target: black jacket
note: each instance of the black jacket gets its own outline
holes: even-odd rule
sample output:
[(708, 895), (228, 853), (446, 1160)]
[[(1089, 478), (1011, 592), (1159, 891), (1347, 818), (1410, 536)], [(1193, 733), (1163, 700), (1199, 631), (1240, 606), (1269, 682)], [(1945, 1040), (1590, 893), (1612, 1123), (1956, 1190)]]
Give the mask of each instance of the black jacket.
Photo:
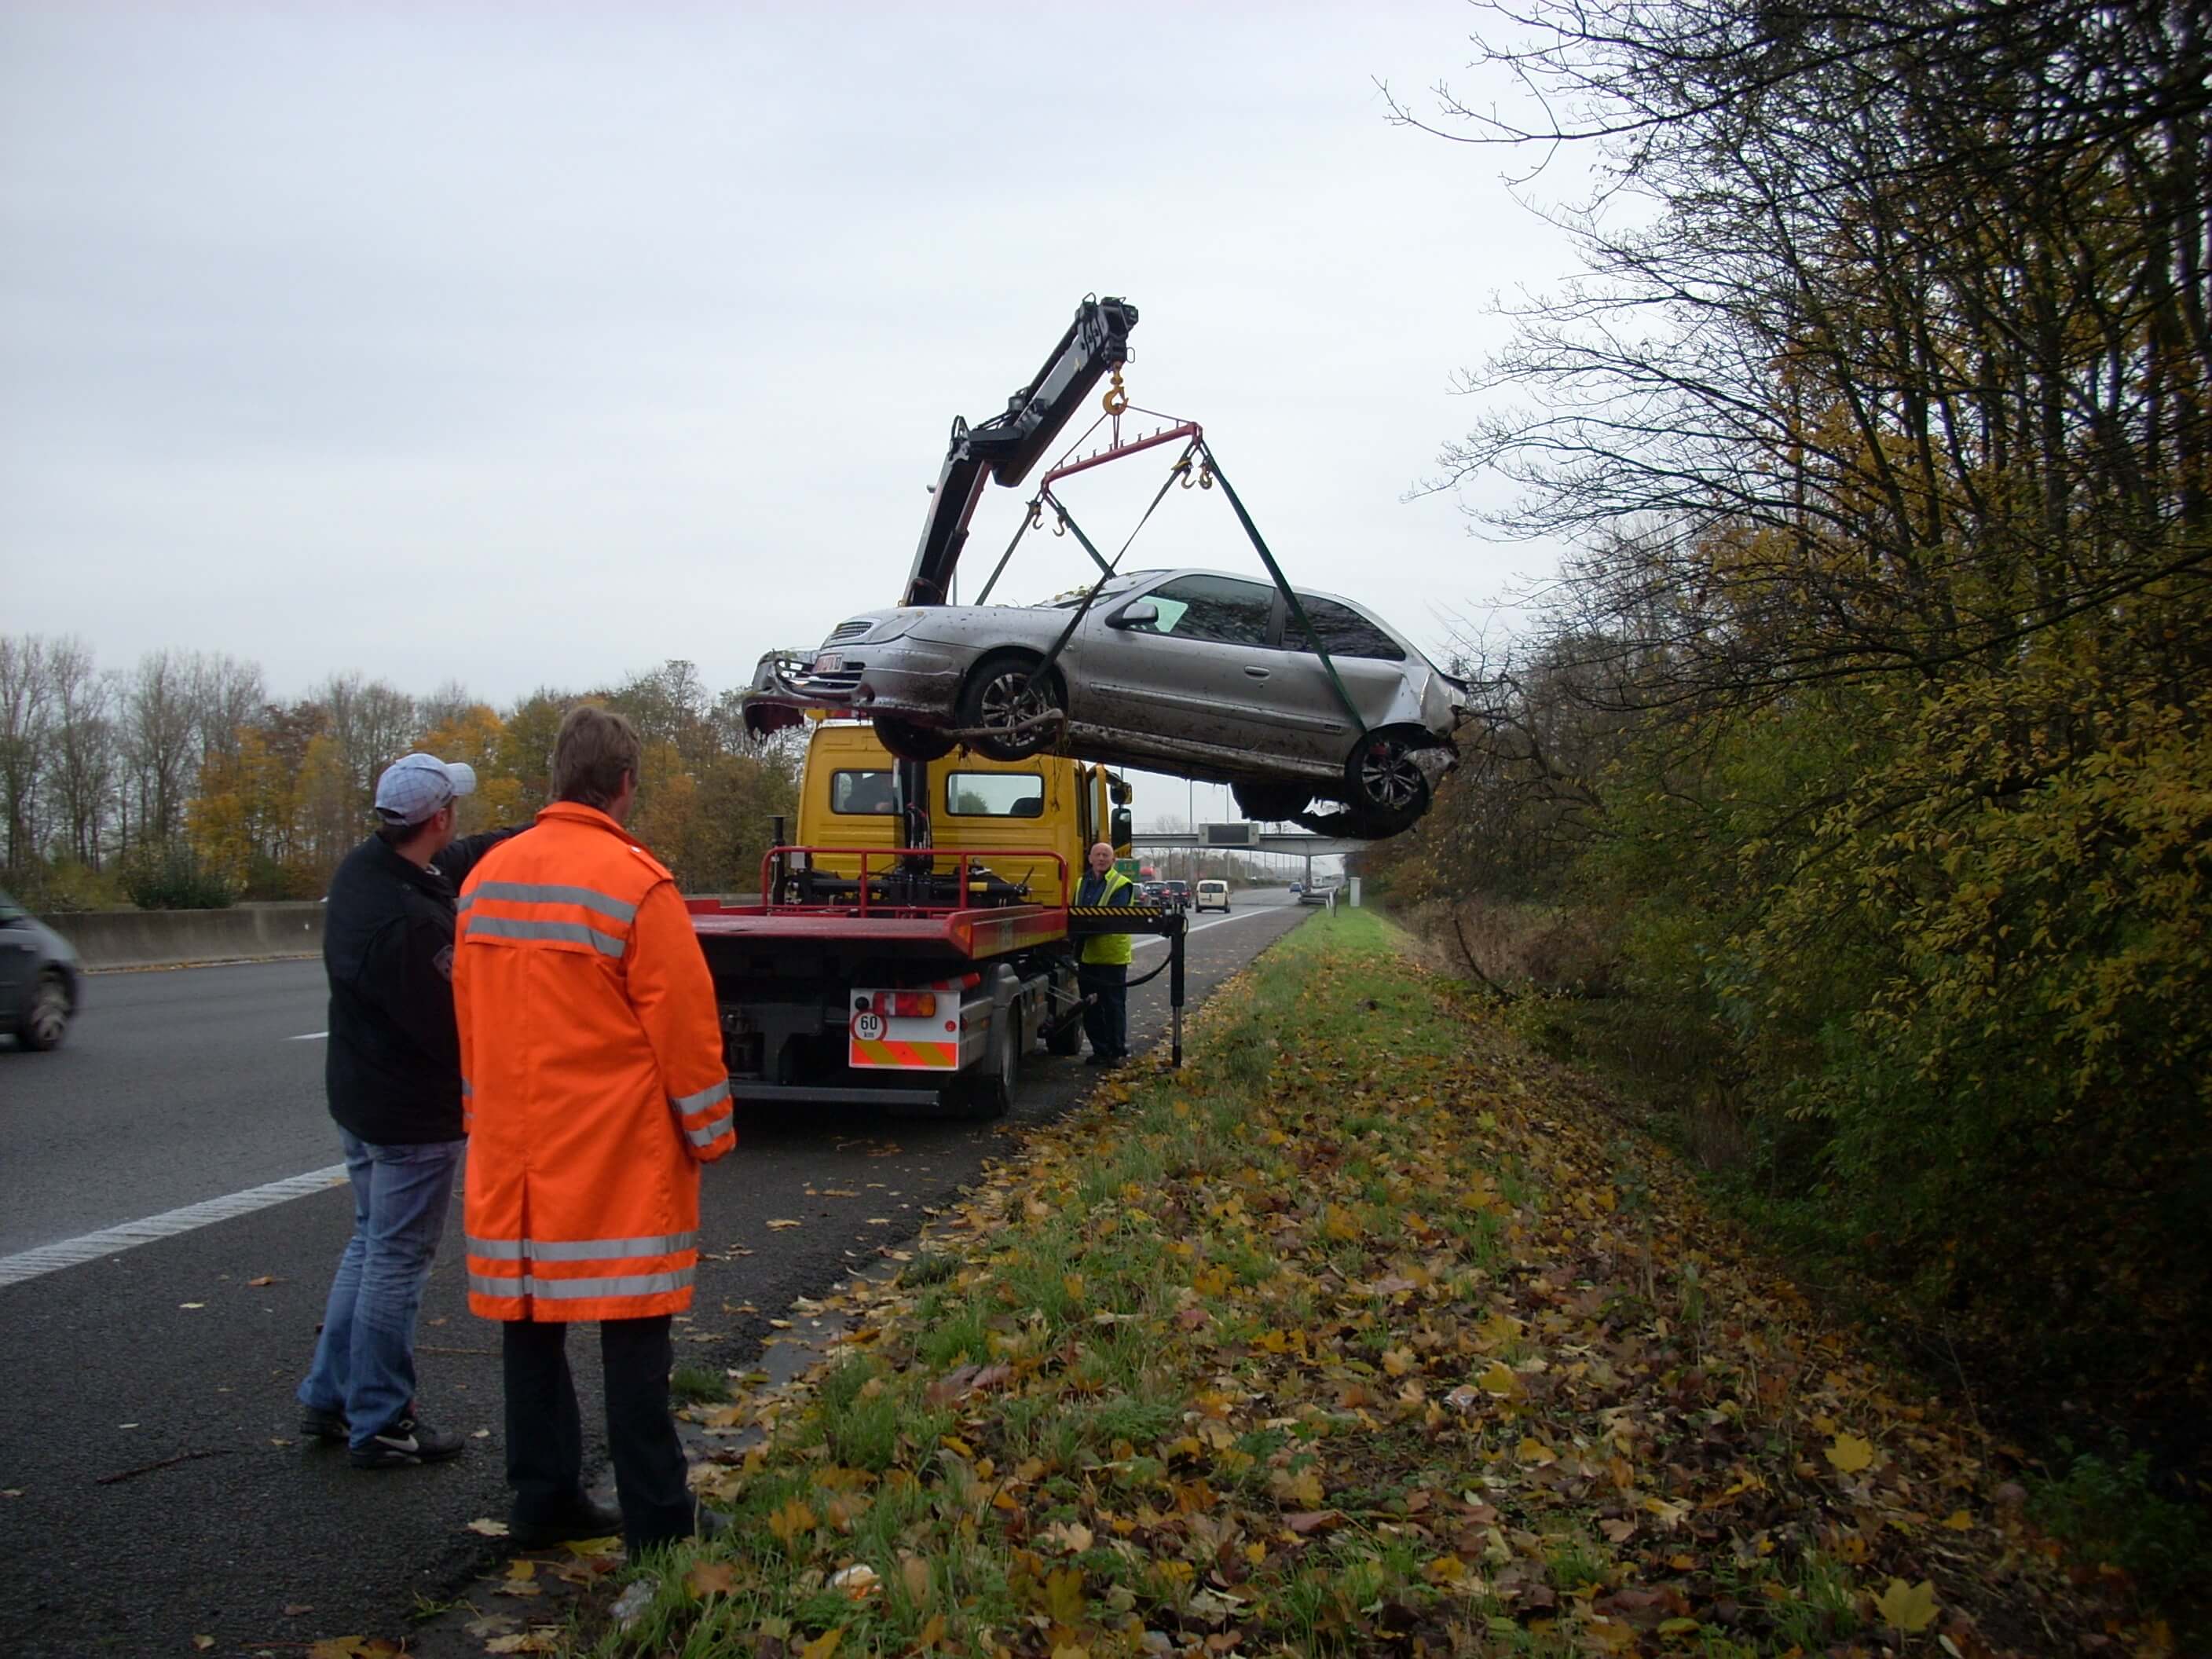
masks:
[(458, 1139), (462, 1136), (459, 1040), (451, 986), (457, 888), (489, 848), (520, 831), (504, 830), (455, 841), (425, 870), (372, 836), (341, 862), (328, 893), (323, 952), (331, 990), (326, 1058), (326, 1090), (331, 1115), (343, 1127), (371, 1144), (406, 1145)]

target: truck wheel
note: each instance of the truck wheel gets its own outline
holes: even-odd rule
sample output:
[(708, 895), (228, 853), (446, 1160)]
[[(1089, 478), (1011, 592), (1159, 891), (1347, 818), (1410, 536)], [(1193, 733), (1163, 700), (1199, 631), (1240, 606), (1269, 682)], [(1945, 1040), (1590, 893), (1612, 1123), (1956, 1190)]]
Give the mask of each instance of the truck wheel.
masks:
[(1018, 1012), (1011, 1005), (1000, 1012), (1004, 1018), (997, 1022), (981, 1066), (975, 1076), (962, 1080), (963, 1115), (979, 1120), (994, 1120), (1004, 1116), (1011, 1108), (1018, 1081), (1020, 1046), (1012, 1034), (1018, 1023)]
[(1013, 763), (1028, 758), (1048, 748), (1060, 735), (1052, 721), (1025, 722), (1063, 706), (1054, 681), (1035, 684), (1036, 658), (1025, 653), (1001, 653), (986, 659), (973, 672), (961, 695), (958, 714), (963, 728), (988, 731), (1020, 726), (1006, 736), (984, 736), (975, 739), (975, 747), (991, 759)]
[[(1048, 1004), (1051, 1011), (1047, 1018), (1065, 1020), (1065, 1024), (1048, 1029), (1046, 1046), (1050, 1054), (1065, 1057), (1077, 1054), (1081, 1051), (1084, 1037), (1082, 1022), (1073, 1003), (1055, 995)], [(1079, 996), (1079, 982), (1074, 975), (1061, 974), (1055, 976), (1054, 991)]]
[(893, 716), (875, 716), (872, 723), (876, 734), (884, 749), (897, 759), (926, 763), (944, 757), (954, 749), (956, 741), (931, 728)]

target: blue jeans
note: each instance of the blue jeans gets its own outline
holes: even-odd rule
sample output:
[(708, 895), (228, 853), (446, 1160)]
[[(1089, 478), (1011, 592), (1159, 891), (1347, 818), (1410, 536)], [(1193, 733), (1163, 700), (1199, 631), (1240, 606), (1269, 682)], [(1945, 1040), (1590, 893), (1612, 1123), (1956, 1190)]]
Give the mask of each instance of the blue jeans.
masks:
[(355, 1199), (356, 1225), (337, 1266), (312, 1367), (296, 1393), (303, 1407), (345, 1414), (356, 1449), (410, 1413), (415, 1394), (413, 1342), (421, 1292), (435, 1255), (466, 1140), (411, 1145), (372, 1145), (340, 1128), (340, 1137)]

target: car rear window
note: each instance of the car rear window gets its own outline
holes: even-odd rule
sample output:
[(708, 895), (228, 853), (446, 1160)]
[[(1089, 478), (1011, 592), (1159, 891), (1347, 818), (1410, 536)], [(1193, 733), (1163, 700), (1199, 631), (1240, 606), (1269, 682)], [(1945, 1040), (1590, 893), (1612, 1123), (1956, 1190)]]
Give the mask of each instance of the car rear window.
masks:
[[(1375, 623), (1342, 603), (1316, 596), (1299, 594), (1300, 602), (1329, 656), (1403, 661), (1407, 652)], [(1284, 648), (1311, 653), (1313, 641), (1292, 617), (1285, 617)]]

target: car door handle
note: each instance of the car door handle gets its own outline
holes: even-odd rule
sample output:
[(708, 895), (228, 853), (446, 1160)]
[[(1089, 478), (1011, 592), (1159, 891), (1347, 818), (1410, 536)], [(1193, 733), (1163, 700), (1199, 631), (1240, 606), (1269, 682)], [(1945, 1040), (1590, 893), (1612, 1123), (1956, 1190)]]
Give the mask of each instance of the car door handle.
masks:
[(1263, 667), (1248, 665), (1244, 667), (1243, 672), (1247, 676), (1258, 680), (1264, 680), (1270, 677), (1271, 671)]

